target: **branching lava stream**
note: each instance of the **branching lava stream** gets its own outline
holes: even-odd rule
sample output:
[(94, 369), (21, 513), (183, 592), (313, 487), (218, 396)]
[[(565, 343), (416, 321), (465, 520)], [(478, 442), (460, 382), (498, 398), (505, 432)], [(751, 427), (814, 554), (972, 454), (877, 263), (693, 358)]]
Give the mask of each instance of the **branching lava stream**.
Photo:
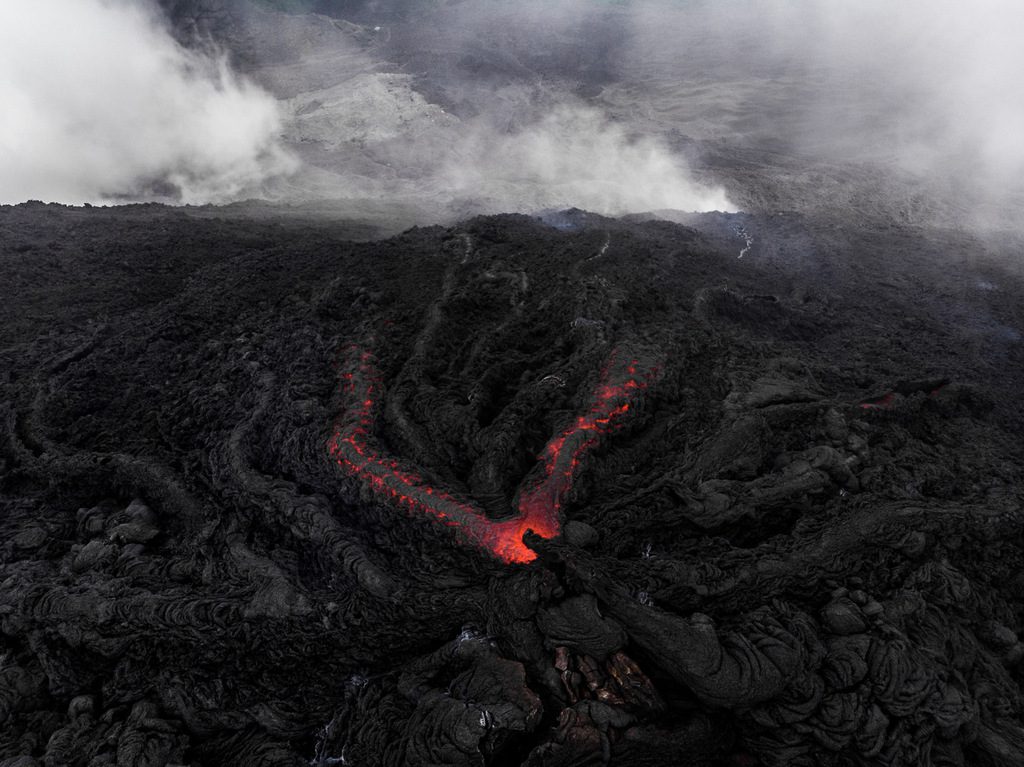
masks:
[(597, 446), (602, 438), (622, 425), (640, 393), (648, 387), (658, 371), (657, 367), (642, 369), (635, 358), (623, 367), (613, 355), (585, 413), (548, 442), (539, 458), (543, 461), (543, 475), (537, 483), (520, 491), (517, 515), (504, 520), (492, 520), (475, 504), (458, 499), (449, 492), (431, 485), (421, 476), (404, 468), (398, 459), (374, 447), (372, 434), (375, 417), (383, 392), (373, 353), (358, 348), (342, 377), (346, 411), (336, 425), (328, 446), (330, 456), (347, 474), (361, 478), (378, 496), (389, 498), (414, 513), (424, 514), (457, 530), (461, 536), (509, 564), (532, 562), (537, 556), (522, 540), (528, 529), (544, 538), (554, 538), (560, 533), (562, 505), (585, 456)]

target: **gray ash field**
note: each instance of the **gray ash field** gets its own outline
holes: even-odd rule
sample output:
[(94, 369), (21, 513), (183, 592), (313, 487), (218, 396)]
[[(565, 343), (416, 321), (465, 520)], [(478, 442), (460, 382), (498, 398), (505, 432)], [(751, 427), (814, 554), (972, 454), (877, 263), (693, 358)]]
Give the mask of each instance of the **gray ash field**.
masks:
[[(301, 170), (258, 176), (257, 201), (174, 206), (218, 179), (140, 178), (116, 198), (150, 201), (112, 207), (30, 203), (0, 206), (0, 767), (347, 765), (354, 767), (817, 767), (1018, 767), (1024, 763), (1024, 338), (1024, 274), (1016, 192), (981, 156), (935, 173), (907, 161), (908, 113), (867, 138), (901, 90), (880, 99), (831, 73), (775, 49), (756, 24), (726, 16), (708, 37), (684, 23), (693, 9), (647, 17), (634, 3), (526, 3), (521, 14), (486, 3), (291, 3), (292, 16), (246, 2), (199, 3), (163, 2), (181, 40), (216, 39), (282, 110), (280, 152), (301, 159)], [(822, 134), (823, 115), (841, 102), (848, 121)]]

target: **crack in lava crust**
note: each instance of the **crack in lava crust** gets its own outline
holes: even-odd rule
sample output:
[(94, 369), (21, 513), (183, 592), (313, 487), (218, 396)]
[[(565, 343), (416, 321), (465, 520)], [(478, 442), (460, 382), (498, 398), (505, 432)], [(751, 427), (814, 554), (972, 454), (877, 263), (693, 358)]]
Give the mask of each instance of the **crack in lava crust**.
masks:
[(586, 455), (600, 443), (601, 438), (623, 425), (637, 398), (660, 372), (657, 366), (641, 369), (637, 360), (631, 360), (620, 372), (616, 383), (609, 382), (611, 371), (617, 366), (614, 353), (605, 369), (600, 384), (593, 393), (588, 411), (548, 442), (539, 458), (543, 461), (543, 474), (538, 482), (520, 493), (517, 515), (505, 520), (491, 520), (480, 508), (430, 484), (418, 474), (403, 467), (397, 459), (372, 446), (372, 432), (376, 412), (384, 391), (372, 352), (357, 348), (341, 380), (347, 410), (335, 425), (328, 447), (329, 455), (348, 475), (359, 478), (378, 496), (389, 499), (413, 513), (424, 514), (456, 530), (464, 538), (509, 564), (531, 562), (537, 554), (523, 543), (523, 536), (530, 530), (547, 540), (560, 534), (562, 505)]

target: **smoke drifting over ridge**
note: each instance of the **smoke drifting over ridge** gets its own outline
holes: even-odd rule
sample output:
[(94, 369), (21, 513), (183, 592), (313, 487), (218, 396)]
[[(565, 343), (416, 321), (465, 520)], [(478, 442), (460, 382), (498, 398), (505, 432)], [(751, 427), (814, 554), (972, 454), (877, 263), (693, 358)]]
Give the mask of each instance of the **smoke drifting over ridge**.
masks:
[[(387, 84), (395, 103), (423, 94), (435, 108), (395, 119), (393, 137), (382, 139), (362, 127), (345, 136), (388, 169), (404, 168), (419, 189), (489, 200), (489, 211), (572, 203), (604, 212), (679, 207), (870, 214), (923, 223), (1006, 226), (1024, 191), (1024, 91), (1015, 86), (1024, 62), (1016, 34), (1024, 25), (1024, 10), (1008, 0), (984, 0), (979, 4), (914, 0), (894, 6), (876, 0), (847, 4), (800, 0), (761, 2), (641, 2), (468, 0), (456, 3), (319, 2), (316, 7), (362, 26), (348, 26), (349, 65), (364, 79), (400, 71), (409, 81)], [(338, 189), (374, 187), (368, 178), (343, 172)], [(649, 162), (636, 164), (637, 138), (649, 151)], [(322, 98), (317, 92), (295, 106), (303, 110)], [(613, 188), (621, 199), (600, 198)]]
[[(1016, 35), (1024, 22), (1024, 11), (1008, 0), (967, 4), (914, 0), (894, 6), (874, 0), (845, 4), (792, 0), (731, 3), (465, 0), (453, 3), (218, 0), (237, 15), (223, 42), (248, 79), (231, 74), (222, 61), (183, 49), (152, 19), (127, 3), (59, 0), (44, 7), (5, 5), (0, 53), (6, 109), (0, 133), (5, 168), (0, 198), (8, 203), (35, 196), (66, 201), (160, 197), (170, 191), (187, 202), (224, 201), (252, 196), (296, 201), (322, 199), (413, 202), (426, 210), (462, 213), (533, 210), (574, 205), (609, 214), (665, 208), (774, 210), (891, 209), (907, 220), (996, 221), (1021, 200), (1024, 154), (1024, 94), (1015, 84), (1024, 63)], [(741, 165), (752, 162), (762, 169), (755, 180)]]
[[(1024, 50), (1018, 41), (1024, 24), (1024, 7), (1007, 0), (984, 0), (978, 3), (916, 0), (895, 4), (872, 0), (850, 3), (831, 3), (808, 0), (777, 0), (766, 3), (636, 3), (631, 14), (631, 41), (620, 61), (619, 79), (623, 82), (656, 83), (648, 102), (665, 105), (676, 127), (698, 140), (725, 141), (732, 147), (761, 147), (792, 156), (854, 167), (872, 163), (882, 175), (900, 179), (963, 209), (965, 223), (978, 223), (1018, 207), (1024, 197), (1024, 91), (1018, 86), (1024, 67)], [(665, 89), (674, 79), (679, 87)]]
[(528, 211), (542, 208), (575, 206), (598, 212), (614, 214), (661, 209), (694, 211), (735, 209), (722, 190), (704, 188), (691, 181), (680, 158), (674, 157), (664, 144), (651, 136), (630, 137), (623, 126), (612, 122), (600, 110), (578, 105), (558, 105), (549, 114), (509, 135), (476, 126), (459, 149), (437, 170), (445, 185), (457, 196), (490, 200), (494, 208)]
[[(224, 60), (183, 48), (152, 15), (125, 2), (61, 0), (44, 5), (6, 6), (0, 13), (0, 65), (7, 74), (0, 94), (8, 110), (0, 131), (5, 170), (0, 186), (0, 202), (13, 203), (32, 198), (75, 203), (113, 200), (166, 199), (188, 203), (225, 202), (252, 196), (282, 199), (399, 199), (461, 205), (463, 210), (535, 210), (542, 207), (575, 205), (610, 214), (667, 207), (698, 210), (730, 207), (721, 191), (704, 189), (689, 179), (684, 162), (659, 140), (611, 122), (601, 110), (556, 91), (538, 103), (535, 92), (525, 102), (505, 88), (500, 99), (475, 104), (475, 114), (458, 119), (424, 100), (407, 83), (361, 101), (345, 92), (335, 113), (318, 114), (320, 136), (304, 134), (295, 100), (276, 103), (268, 93), (230, 72)], [(380, 50), (362, 50), (341, 33), (330, 42), (351, 58), (333, 77), (343, 82), (334, 91), (350, 89), (355, 72), (394, 83)], [(256, 6), (234, 5), (248, 34), (293, 23), (286, 17), (263, 13)], [(284, 128), (294, 149), (308, 160), (303, 172), (277, 136)], [(397, 100), (420, 102), (419, 113), (394, 115)], [(241, 52), (259, 74), (264, 66), (259, 48)], [(518, 125), (512, 128), (496, 104), (513, 105)], [(295, 51), (308, 51), (308, 41), (292, 40)], [(307, 67), (307, 79), (315, 81), (322, 75)], [(333, 152), (315, 154), (326, 143)]]
[(70, 203), (161, 197), (188, 202), (226, 201), (257, 192), (265, 178), (293, 170), (295, 163), (278, 144), (279, 116), (273, 98), (232, 74), (223, 61), (183, 49), (141, 4), (100, 0), (48, 0), (42, 3), (3, 3), (0, 8), (0, 101), (5, 106), (0, 121), (0, 203), (14, 203), (33, 198)]

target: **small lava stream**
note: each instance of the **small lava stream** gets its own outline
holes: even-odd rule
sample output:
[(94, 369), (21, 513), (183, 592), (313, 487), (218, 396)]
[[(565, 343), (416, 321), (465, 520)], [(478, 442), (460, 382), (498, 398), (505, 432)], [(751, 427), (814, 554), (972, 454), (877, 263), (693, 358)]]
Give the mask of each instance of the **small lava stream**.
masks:
[(332, 459), (349, 475), (360, 478), (378, 495), (408, 509), (412, 513), (423, 514), (457, 530), (461, 536), (509, 564), (531, 562), (537, 556), (522, 540), (528, 529), (544, 538), (555, 538), (561, 531), (561, 509), (585, 456), (597, 446), (603, 437), (623, 425), (638, 396), (647, 388), (658, 373), (658, 367), (640, 368), (637, 359), (625, 364), (617, 363), (614, 355), (606, 368), (603, 379), (592, 395), (589, 409), (546, 444), (540, 458), (543, 468), (540, 480), (519, 492), (518, 513), (505, 520), (492, 520), (480, 508), (428, 483), (424, 478), (403, 466), (398, 459), (374, 447), (373, 430), (375, 416), (384, 391), (372, 352), (358, 348), (342, 376), (346, 410), (335, 426), (327, 448)]

